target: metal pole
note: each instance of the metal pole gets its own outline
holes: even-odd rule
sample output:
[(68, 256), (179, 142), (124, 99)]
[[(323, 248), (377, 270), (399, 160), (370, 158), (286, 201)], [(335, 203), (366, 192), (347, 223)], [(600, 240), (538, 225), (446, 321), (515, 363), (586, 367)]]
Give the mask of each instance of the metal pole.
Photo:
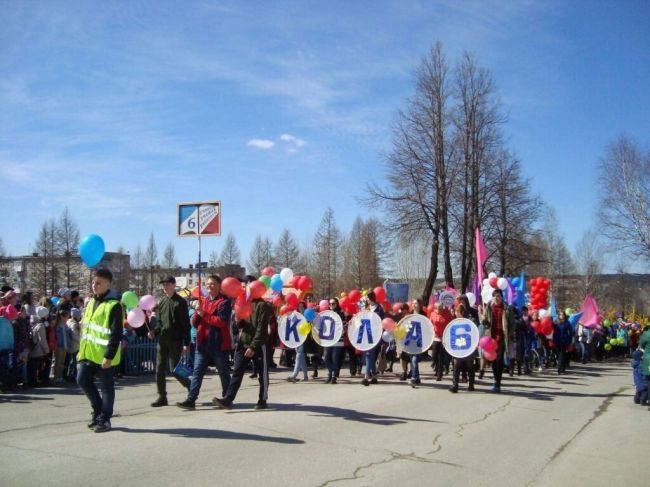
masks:
[(201, 246), (200, 223), (200, 206), (197, 206), (197, 226), (198, 248), (198, 270), (197, 268), (198, 276), (198, 291), (199, 303), (201, 300), (202, 293), (201, 266)]

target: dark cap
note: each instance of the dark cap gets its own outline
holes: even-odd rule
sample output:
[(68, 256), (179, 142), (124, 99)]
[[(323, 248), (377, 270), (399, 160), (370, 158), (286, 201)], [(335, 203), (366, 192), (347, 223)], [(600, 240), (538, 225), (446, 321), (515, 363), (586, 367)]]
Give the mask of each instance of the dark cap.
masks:
[(159, 284), (167, 283), (171, 283), (176, 284), (176, 280), (174, 276), (167, 276), (166, 278), (159, 281)]

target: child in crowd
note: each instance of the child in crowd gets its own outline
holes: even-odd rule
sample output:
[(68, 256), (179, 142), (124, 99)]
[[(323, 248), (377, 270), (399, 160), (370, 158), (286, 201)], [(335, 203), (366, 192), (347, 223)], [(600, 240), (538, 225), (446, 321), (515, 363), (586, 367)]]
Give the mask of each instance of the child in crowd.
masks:
[(72, 341), (71, 331), (67, 325), (67, 322), (70, 317), (70, 312), (68, 308), (61, 308), (56, 313), (56, 323), (55, 327), (56, 345), (54, 352), (54, 360), (55, 364), (54, 371), (54, 382), (58, 384), (63, 383), (63, 376), (69, 347)]
[(646, 405), (648, 404), (648, 385), (645, 379), (642, 367), (643, 352), (641, 350), (637, 350), (632, 353), (632, 359), (631, 364), (633, 371), (633, 377), (635, 388), (634, 402), (637, 404)]

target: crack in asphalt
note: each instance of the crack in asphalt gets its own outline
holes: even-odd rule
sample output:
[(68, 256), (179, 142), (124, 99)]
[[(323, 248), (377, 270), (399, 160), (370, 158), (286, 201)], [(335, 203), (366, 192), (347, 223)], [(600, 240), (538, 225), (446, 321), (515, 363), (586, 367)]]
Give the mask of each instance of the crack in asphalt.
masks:
[(510, 405), (515, 398), (512, 397), (502, 406), (494, 410), (487, 413), (481, 418), (477, 419), (477, 420), (465, 423), (460, 423), (458, 428), (455, 433), (460, 437), (463, 437), (462, 433), (465, 429), (465, 427), (477, 424), (485, 421), (491, 416), (500, 413), (505, 412), (506, 408)]
[[(614, 398), (618, 396), (625, 390), (630, 388), (630, 386), (623, 386), (616, 391), (610, 394), (605, 398), (594, 412), (591, 418), (568, 440), (558, 448), (540, 470), (540, 473), (560, 456), (564, 451), (583, 431), (603, 414), (607, 411)], [(537, 482), (537, 475), (530, 482), (526, 484), (526, 487), (533, 485)]]
[(331, 479), (320, 485), (317, 487), (326, 487), (336, 482), (348, 480), (357, 480), (364, 477), (359, 473), (363, 470), (372, 468), (381, 465), (385, 465), (398, 460), (414, 461), (414, 462), (434, 464), (441, 464), (458, 468), (464, 468), (464, 466), (459, 464), (443, 461), (425, 458), (418, 456), (414, 453), (404, 454), (391, 451), (389, 458), (357, 467), (355, 471), (353, 472), (352, 477), (344, 477), (335, 479)]
[(116, 461), (110, 460), (106, 458), (99, 458), (76, 455), (74, 455), (57, 451), (52, 451), (35, 448), (28, 448), (7, 444), (6, 443), (1, 445), (7, 448), (15, 449), (20, 451), (41, 453), (42, 454), (59, 456), (60, 457), (71, 458), (81, 460), (86, 460), (99, 462), (101, 464), (111, 463), (116, 464), (122, 464), (122, 461)]

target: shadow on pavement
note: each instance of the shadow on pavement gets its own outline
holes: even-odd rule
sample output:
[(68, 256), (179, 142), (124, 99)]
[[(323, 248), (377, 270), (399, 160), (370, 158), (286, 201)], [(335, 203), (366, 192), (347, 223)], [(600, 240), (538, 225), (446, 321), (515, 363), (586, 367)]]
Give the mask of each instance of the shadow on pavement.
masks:
[(120, 431), (125, 433), (142, 434), (150, 433), (167, 435), (171, 436), (189, 438), (221, 439), (226, 440), (235, 440), (256, 441), (285, 444), (304, 444), (305, 442), (301, 440), (292, 438), (267, 436), (237, 432), (210, 429), (188, 428), (141, 429), (122, 427), (113, 427), (112, 431)]

